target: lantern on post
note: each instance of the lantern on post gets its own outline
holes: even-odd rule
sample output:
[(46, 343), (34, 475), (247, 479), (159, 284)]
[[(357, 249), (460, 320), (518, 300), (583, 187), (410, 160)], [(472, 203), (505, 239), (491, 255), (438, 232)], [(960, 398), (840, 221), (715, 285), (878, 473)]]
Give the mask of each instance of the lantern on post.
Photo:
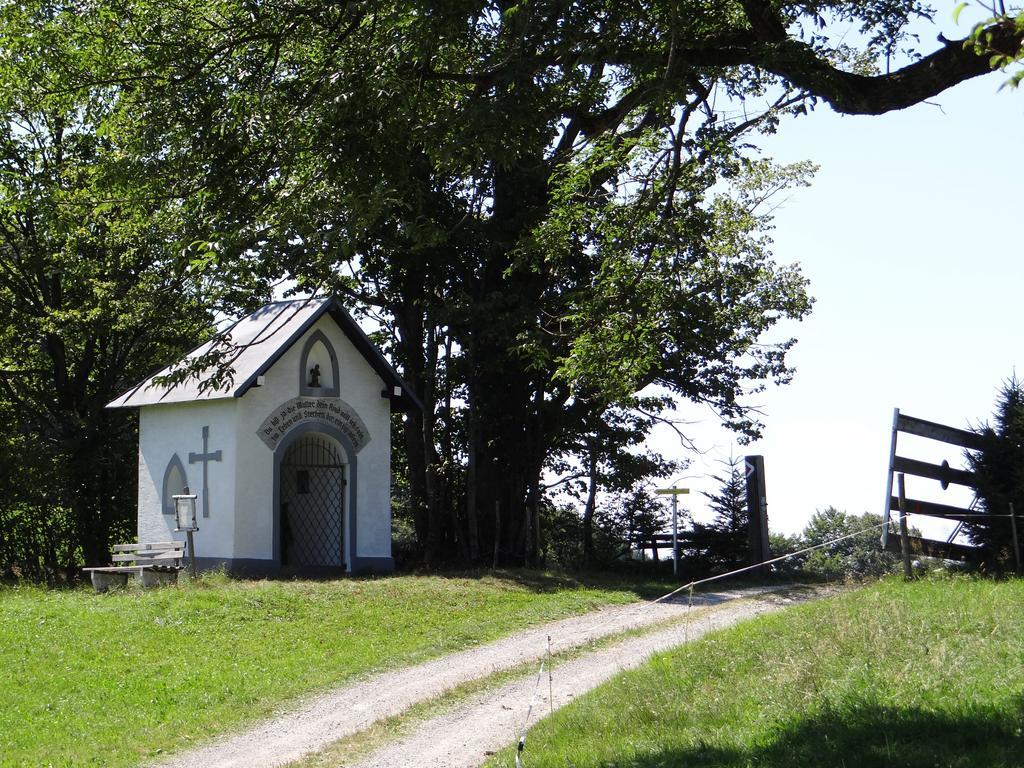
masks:
[(189, 488), (185, 487), (183, 494), (172, 495), (177, 526), (175, 530), (186, 534), (190, 566), (190, 573), (194, 579), (196, 576), (196, 565), (193, 534), (198, 529), (196, 512), (197, 508), (197, 495), (188, 493)]

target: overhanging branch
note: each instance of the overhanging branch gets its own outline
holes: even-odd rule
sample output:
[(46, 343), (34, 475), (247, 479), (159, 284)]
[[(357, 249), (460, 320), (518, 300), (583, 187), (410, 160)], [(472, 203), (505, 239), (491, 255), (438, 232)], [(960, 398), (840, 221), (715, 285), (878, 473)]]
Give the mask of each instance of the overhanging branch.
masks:
[[(705, 44), (687, 49), (676, 48), (674, 56), (695, 68), (713, 66), (752, 66), (780, 76), (796, 87), (826, 101), (838, 112), (849, 114), (880, 114), (909, 107), (931, 98), (959, 83), (991, 72), (988, 56), (979, 56), (968, 41), (939, 38), (942, 45), (940, 49), (907, 66), (886, 75), (867, 76), (848, 72), (836, 67), (805, 43), (789, 38), (773, 41), (732, 36), (722, 44)], [(1010, 21), (993, 24), (988, 30), (991, 49), (1012, 55), (1021, 50), (1024, 34)]]
[[(858, 75), (840, 70), (818, 57), (805, 44), (790, 40), (766, 48), (756, 54), (752, 63), (784, 78), (794, 85), (827, 101), (836, 111), (848, 114), (880, 114), (909, 107), (931, 98), (959, 83), (991, 72), (988, 57), (979, 55), (963, 40), (950, 41), (940, 38), (943, 47), (931, 54), (890, 74), (873, 76)], [(999, 24), (992, 27), (994, 45), (1000, 50), (1020, 50), (1023, 34), (1007, 24)]]

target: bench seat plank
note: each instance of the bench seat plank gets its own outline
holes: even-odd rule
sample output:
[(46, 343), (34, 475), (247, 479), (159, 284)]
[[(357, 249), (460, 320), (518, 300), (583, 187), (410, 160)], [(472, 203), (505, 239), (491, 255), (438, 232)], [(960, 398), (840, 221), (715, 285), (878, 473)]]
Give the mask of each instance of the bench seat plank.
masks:
[(186, 543), (181, 541), (168, 541), (166, 542), (143, 542), (127, 544), (117, 544), (112, 547), (112, 565), (82, 568), (84, 572), (89, 573), (96, 592), (106, 592), (112, 587), (125, 585), (129, 576), (135, 576), (144, 588), (177, 582), (179, 572), (185, 568), (182, 564), (185, 554)]
[(112, 547), (112, 552), (130, 552), (137, 551), (144, 552), (149, 551), (172, 550), (185, 550), (185, 542), (181, 541), (170, 541), (168, 542), (144, 543), (122, 544), (117, 544)]
[(114, 554), (111, 559), (113, 563), (122, 562), (135, 561), (140, 563), (161, 560), (179, 560), (183, 558), (182, 551), (172, 550), (165, 552), (160, 552), (124, 553)]
[(123, 565), (120, 566), (88, 567), (81, 569), (86, 572), (137, 573), (148, 570), (163, 571), (177, 571), (184, 570), (184, 566), (162, 565)]

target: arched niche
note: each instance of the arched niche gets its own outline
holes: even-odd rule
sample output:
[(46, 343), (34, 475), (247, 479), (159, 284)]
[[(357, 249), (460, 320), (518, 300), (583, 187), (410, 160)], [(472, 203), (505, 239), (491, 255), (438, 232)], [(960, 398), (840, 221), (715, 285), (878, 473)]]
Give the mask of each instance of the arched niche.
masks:
[(164, 473), (162, 487), (162, 514), (175, 515), (175, 510), (173, 496), (187, 493), (188, 485), (187, 475), (179, 456), (175, 453), (169, 461)]
[(299, 374), (300, 378), (300, 394), (306, 396), (339, 397), (339, 383), (337, 357), (331, 342), (321, 330), (316, 330), (309, 336), (303, 347)]

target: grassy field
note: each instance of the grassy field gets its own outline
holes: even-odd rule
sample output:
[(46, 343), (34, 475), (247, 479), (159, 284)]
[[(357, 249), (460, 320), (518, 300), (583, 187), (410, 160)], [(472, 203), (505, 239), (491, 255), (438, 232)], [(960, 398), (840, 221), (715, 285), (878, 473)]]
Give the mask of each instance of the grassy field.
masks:
[(510, 572), (499, 576), (431, 577), (406, 576), (372, 580), (245, 582), (214, 576), (184, 587), (94, 595), (89, 589), (50, 591), (39, 588), (0, 588), (0, 765), (129, 766), (266, 715), (283, 701), (370, 672), (406, 665), (505, 635), (525, 626), (656, 593), (663, 584), (635, 585), (612, 580), (583, 583), (566, 578)]
[[(529, 734), (523, 763), (531, 768), (763, 766), (767, 767), (980, 766), (1024, 766), (1024, 583), (963, 580), (928, 580), (907, 585), (895, 579), (829, 600), (757, 619), (656, 657), (644, 667), (620, 676), (536, 725)], [(493, 768), (512, 765), (513, 752), (507, 749), (487, 764)]]

